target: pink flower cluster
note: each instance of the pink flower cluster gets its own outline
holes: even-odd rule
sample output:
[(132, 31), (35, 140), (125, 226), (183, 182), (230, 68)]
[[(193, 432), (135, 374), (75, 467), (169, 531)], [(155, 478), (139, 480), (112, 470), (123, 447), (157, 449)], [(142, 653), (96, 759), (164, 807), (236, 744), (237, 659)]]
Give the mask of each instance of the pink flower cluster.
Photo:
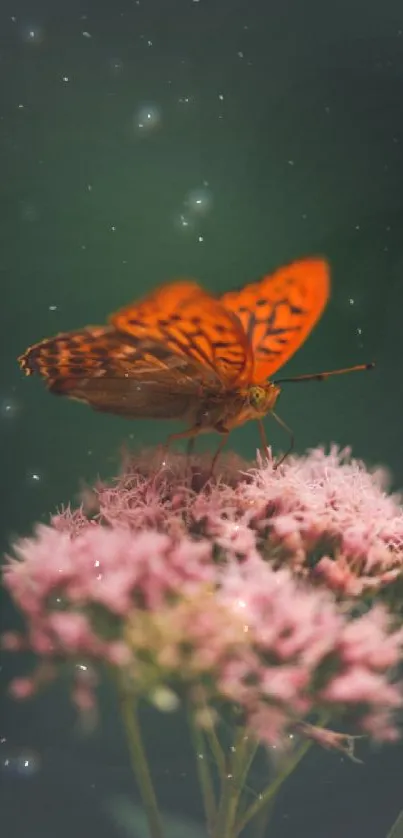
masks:
[(43, 661), (36, 675), (13, 683), (14, 694), (24, 698), (57, 671), (58, 662), (68, 660), (79, 669), (73, 696), (82, 709), (91, 705), (96, 678), (86, 667), (102, 662), (120, 669), (138, 694), (152, 699), (164, 688), (178, 694), (185, 688), (212, 707), (230, 701), (237, 703), (251, 732), (271, 744), (316, 712), (353, 716), (359, 728), (381, 741), (398, 735), (394, 717), (403, 705), (402, 687), (393, 676), (402, 659), (403, 630), (387, 608), (375, 604), (358, 614), (357, 601), (364, 594), (391, 591), (403, 575), (403, 514), (397, 497), (387, 496), (383, 475), (369, 472), (346, 453), (334, 449), (328, 454), (316, 449), (303, 457), (292, 457), (276, 471), (269, 460), (250, 470), (227, 458), (222, 478), (207, 480), (202, 458), (189, 464), (178, 454), (162, 465), (153, 454), (129, 460), (116, 483), (85, 491), (82, 508), (57, 514), (48, 526), (38, 525), (33, 537), (17, 541), (4, 572), (5, 585), (27, 621), (26, 639), (9, 634), (3, 638), (3, 646), (12, 650), (28, 646)]
[[(124, 525), (133, 530), (154, 529), (178, 537), (183, 534), (199, 534), (209, 539), (228, 556), (264, 555), (277, 566), (289, 565), (293, 570), (342, 596), (353, 597), (387, 591), (390, 584), (403, 577), (403, 510), (400, 496), (387, 494), (387, 474), (382, 468), (371, 472), (359, 461), (352, 459), (349, 450), (340, 450), (334, 445), (328, 454), (319, 448), (298, 457), (289, 457), (279, 469), (275, 469), (271, 461), (259, 462), (258, 468), (252, 469), (238, 459), (229, 457), (222, 478), (206, 485), (204, 473), (209, 467), (200, 460), (189, 474), (181, 457), (172, 457), (168, 466), (161, 470), (158, 455), (149, 454), (128, 463), (123, 473), (113, 486), (101, 484), (85, 496), (91, 510), (98, 512), (98, 520), (111, 526)], [(86, 519), (79, 511), (66, 519), (66, 513), (53, 523), (57, 526), (79, 527), (86, 524)]]
[(260, 559), (254, 568), (247, 564), (227, 571), (218, 599), (241, 616), (249, 639), (249, 652), (237, 660), (235, 655), (221, 673), (220, 686), (225, 695), (241, 703), (246, 710), (250, 726), (264, 741), (277, 741), (282, 730), (294, 720), (319, 712), (340, 717), (361, 706), (360, 729), (379, 739), (394, 738), (395, 732), (390, 723), (391, 711), (402, 708), (403, 690), (388, 681), (388, 675), (401, 658), (403, 649), (403, 628), (393, 628), (393, 623), (383, 606), (375, 606), (367, 613), (352, 619), (351, 615), (346, 615), (329, 593), (298, 584), (289, 569), (274, 571)]

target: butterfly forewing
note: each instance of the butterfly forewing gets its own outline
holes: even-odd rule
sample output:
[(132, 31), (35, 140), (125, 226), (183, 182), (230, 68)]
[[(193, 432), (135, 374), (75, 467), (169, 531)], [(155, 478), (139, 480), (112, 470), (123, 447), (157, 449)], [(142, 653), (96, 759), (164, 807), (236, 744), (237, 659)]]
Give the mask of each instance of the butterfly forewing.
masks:
[(220, 298), (223, 305), (239, 317), (252, 348), (254, 356), (253, 380), (257, 383), (265, 381), (289, 359), (305, 340), (322, 313), (328, 299), (330, 286), (329, 268), (325, 260), (318, 258), (310, 258), (295, 262), (279, 269), (272, 274), (264, 277), (258, 282), (250, 284), (238, 291), (227, 292)]
[(205, 292), (193, 281), (179, 281), (163, 286), (141, 301), (129, 305), (112, 315), (110, 321), (117, 330), (141, 340), (147, 338), (159, 342), (174, 353), (194, 360), (208, 369), (212, 370), (225, 386), (229, 388), (244, 381), (248, 381), (253, 367), (253, 356), (250, 344), (238, 319), (233, 312), (226, 309), (221, 302)]

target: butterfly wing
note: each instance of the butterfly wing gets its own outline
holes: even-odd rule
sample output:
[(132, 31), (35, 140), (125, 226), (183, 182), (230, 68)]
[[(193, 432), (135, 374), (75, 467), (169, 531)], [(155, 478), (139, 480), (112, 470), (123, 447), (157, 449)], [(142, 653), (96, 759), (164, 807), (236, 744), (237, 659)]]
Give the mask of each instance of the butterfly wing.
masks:
[(20, 366), (28, 376), (38, 372), (45, 380), (49, 390), (55, 394), (64, 395), (85, 402), (96, 410), (122, 415), (132, 418), (185, 418), (205, 392), (214, 392), (222, 388), (218, 378), (198, 364), (182, 356), (175, 355), (161, 345), (154, 345), (150, 340), (139, 342), (129, 337), (124, 338), (111, 327), (89, 327), (80, 331), (63, 333), (32, 346), (19, 359)]
[(139, 302), (132, 303), (111, 316), (110, 322), (123, 335), (129, 335), (138, 340), (151, 340), (160, 344), (175, 354), (200, 364), (219, 378), (223, 386), (229, 389), (249, 379), (253, 364), (253, 355), (250, 344), (235, 312), (226, 309), (221, 302), (204, 291), (195, 281), (179, 281), (164, 285)]
[(290, 358), (305, 340), (322, 313), (329, 297), (330, 285), (330, 274), (327, 262), (320, 258), (307, 258), (280, 268), (270, 275), (263, 277), (260, 281), (248, 285), (238, 291), (230, 291), (221, 296), (220, 301), (230, 311), (238, 316), (253, 350), (255, 360), (252, 380), (256, 383), (263, 383)]

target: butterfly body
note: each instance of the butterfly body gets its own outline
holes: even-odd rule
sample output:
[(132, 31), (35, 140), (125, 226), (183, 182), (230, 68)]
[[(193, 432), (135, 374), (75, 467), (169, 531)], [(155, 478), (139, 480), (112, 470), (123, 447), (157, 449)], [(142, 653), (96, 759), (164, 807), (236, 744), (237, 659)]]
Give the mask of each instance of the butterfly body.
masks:
[(250, 387), (232, 391), (223, 390), (213, 394), (209, 392), (203, 397), (202, 392), (198, 401), (187, 417), (187, 422), (194, 430), (196, 435), (213, 431), (225, 434), (251, 420), (259, 420), (268, 414), (273, 408), (280, 392), (280, 388), (270, 382), (264, 387), (255, 384)]
[(183, 419), (189, 427), (181, 436), (193, 437), (213, 430), (225, 435), (234, 428), (252, 419), (260, 420), (273, 409), (281, 388), (271, 381), (272, 374), (287, 361), (305, 339), (322, 313), (329, 294), (329, 271), (326, 261), (317, 257), (295, 262), (237, 291), (230, 291), (217, 298), (205, 291), (193, 280), (176, 281), (162, 286), (138, 302), (134, 302), (111, 316), (109, 325), (88, 327), (77, 331), (62, 333), (31, 346), (18, 360), (27, 375), (39, 372), (51, 392), (85, 402), (96, 410), (134, 418)]

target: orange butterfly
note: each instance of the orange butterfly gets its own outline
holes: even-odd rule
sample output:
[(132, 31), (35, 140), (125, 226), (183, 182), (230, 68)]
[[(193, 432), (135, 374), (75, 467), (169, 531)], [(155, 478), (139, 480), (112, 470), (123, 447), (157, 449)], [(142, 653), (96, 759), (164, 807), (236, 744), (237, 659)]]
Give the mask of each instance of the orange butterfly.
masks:
[[(267, 448), (262, 419), (269, 411), (291, 433), (285, 424), (272, 412), (281, 390), (278, 384), (268, 379), (287, 361), (304, 341), (321, 315), (328, 299), (330, 284), (328, 263), (321, 258), (308, 258), (293, 263), (238, 291), (230, 291), (217, 298), (205, 291), (194, 281), (177, 281), (162, 286), (137, 303), (132, 303), (111, 316), (109, 326), (87, 327), (81, 330), (63, 333), (32, 346), (17, 360), (27, 375), (37, 372), (43, 376), (50, 391), (86, 402), (95, 409), (134, 418), (186, 419), (189, 426), (184, 432), (170, 435), (169, 440), (183, 438), (193, 439), (202, 432), (216, 431), (224, 436), (215, 460), (228, 433), (234, 428), (252, 419), (258, 419), (263, 446)], [(321, 379), (347, 370), (336, 371), (286, 380)], [(364, 369), (371, 365), (359, 365), (348, 369)]]

